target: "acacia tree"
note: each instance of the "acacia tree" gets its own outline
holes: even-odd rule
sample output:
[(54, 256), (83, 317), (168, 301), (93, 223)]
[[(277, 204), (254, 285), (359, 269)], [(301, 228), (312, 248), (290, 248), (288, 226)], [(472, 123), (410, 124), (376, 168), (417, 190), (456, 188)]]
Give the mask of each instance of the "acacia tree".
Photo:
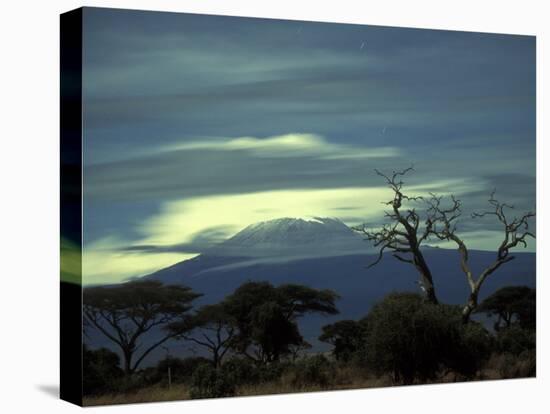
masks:
[[(83, 312), (86, 325), (96, 329), (117, 346), (121, 350), (124, 361), (124, 371), (127, 376), (134, 373), (146, 356), (152, 351), (170, 339), (182, 333), (183, 330), (188, 329), (188, 323), (182, 323), (188, 319), (187, 313), (191, 308), (191, 302), (201, 295), (194, 292), (189, 287), (165, 285), (158, 281), (134, 281), (113, 286), (101, 286), (86, 288), (83, 292)], [(161, 332), (160, 336), (154, 336), (154, 343), (145, 345), (143, 340), (147, 333), (160, 332), (154, 328), (176, 321), (182, 322), (180, 326), (181, 331)], [(135, 355), (141, 346), (145, 346), (139, 356)]]
[[(536, 237), (529, 229), (529, 219), (535, 216), (535, 212), (528, 212), (516, 217), (510, 218), (507, 213), (513, 206), (496, 200), (494, 190), (489, 199), (490, 210), (471, 214), (473, 219), (489, 216), (494, 216), (502, 227), (503, 239), (497, 249), (495, 259), (475, 277), (469, 263), (469, 252), (467, 246), (457, 232), (457, 222), (462, 213), (462, 202), (451, 194), (449, 206), (443, 207), (443, 198), (431, 193), (429, 197), (413, 196), (406, 196), (402, 190), (404, 184), (401, 177), (414, 169), (411, 167), (401, 171), (394, 172), (390, 175), (386, 175), (376, 170), (377, 174), (384, 178), (394, 194), (393, 199), (385, 203), (392, 209), (384, 214), (390, 220), (390, 224), (384, 224), (381, 229), (371, 230), (365, 225), (354, 229), (364, 234), (379, 250), (379, 254), (372, 267), (381, 261), (385, 250), (390, 250), (395, 258), (403, 262), (413, 264), (421, 276), (420, 284), (430, 302), (437, 303), (432, 274), (421, 250), (423, 243), (433, 238), (456, 243), (461, 259), (461, 269), (465, 275), (470, 292), (462, 311), (463, 322), (467, 322), (472, 312), (477, 308), (480, 289), (487, 278), (501, 266), (515, 258), (510, 251), (514, 247), (520, 246), (527, 247), (527, 237)], [(422, 214), (417, 212), (416, 208), (409, 206), (413, 203), (422, 204), (424, 209)]]
[(247, 282), (239, 287), (233, 294), (226, 298), (228, 310), (234, 317), (238, 331), (232, 346), (239, 353), (260, 364), (266, 364), (278, 361), (281, 357), (292, 354), (298, 348), (303, 347), (305, 343), (298, 329), (297, 319), (308, 313), (333, 314), (339, 313), (334, 304), (339, 295), (329, 290), (319, 290), (299, 285), (288, 284), (276, 287), (267, 282)]
[(507, 286), (501, 288), (485, 299), (481, 303), (476, 310), (476, 313), (484, 312), (490, 317), (496, 315), (497, 319), (494, 326), (496, 332), (504, 328), (510, 328), (513, 323), (518, 323), (521, 328), (535, 329), (536, 323), (536, 290), (526, 286)]
[(234, 319), (227, 309), (225, 302), (221, 302), (213, 305), (206, 305), (199, 309), (197, 313), (191, 317), (188, 321), (180, 321), (171, 323), (165, 327), (168, 331), (176, 334), (178, 339), (183, 339), (194, 343), (204, 348), (211, 354), (214, 367), (218, 368), (221, 364), (224, 357), (231, 348), (233, 342), (236, 335), (236, 326)]

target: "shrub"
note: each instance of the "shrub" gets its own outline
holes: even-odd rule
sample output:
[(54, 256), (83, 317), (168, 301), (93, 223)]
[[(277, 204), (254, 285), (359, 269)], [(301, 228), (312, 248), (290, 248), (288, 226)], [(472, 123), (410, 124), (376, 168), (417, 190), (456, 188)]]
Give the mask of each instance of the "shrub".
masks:
[(167, 381), (167, 374), (169, 366), (170, 368), (172, 383), (185, 383), (189, 381), (194, 371), (201, 365), (211, 363), (208, 359), (201, 357), (191, 357), (182, 359), (173, 357), (168, 357), (158, 362), (156, 368), (157, 382), (161, 382)]
[(510, 353), (497, 354), (492, 357), (490, 362), (490, 366), (497, 371), (498, 375), (502, 378), (508, 379), (513, 378), (519, 378), (532, 377), (536, 376), (536, 355), (535, 350), (527, 350), (518, 355), (514, 355)]
[(353, 320), (342, 320), (322, 327), (322, 334), (319, 336), (319, 340), (333, 345), (333, 349), (332, 354), (338, 361), (349, 362), (357, 351), (363, 338), (363, 332), (361, 324)]
[(448, 318), (447, 339), (448, 344), (444, 352), (443, 366), (453, 371), (466, 379), (471, 379), (475, 377), (489, 358), (493, 347), (493, 338), (485, 328), (479, 322), (471, 321), (466, 324), (462, 324), (460, 308), (447, 306), (443, 312), (444, 314), (446, 309), (446, 317)]
[(266, 382), (276, 381), (276, 380), (280, 379), (284, 372), (293, 364), (280, 361), (275, 363), (261, 365), (257, 367), (258, 373), (258, 381), (263, 383)]
[(222, 369), (225, 376), (229, 379), (237, 386), (246, 385), (260, 382), (260, 371), (253, 362), (247, 359), (239, 358), (233, 358), (223, 362)]
[(202, 364), (195, 369), (191, 378), (190, 389), (190, 397), (194, 399), (199, 398), (212, 398), (227, 397), (235, 395), (236, 386), (231, 380), (231, 378), (221, 369), (217, 369), (212, 366), (212, 364)]
[(513, 355), (518, 355), (525, 351), (534, 350), (536, 346), (536, 336), (534, 330), (523, 329), (517, 325), (513, 325), (508, 328), (502, 329), (497, 333), (497, 350), (502, 353), (509, 353)]
[(497, 331), (503, 328), (508, 328), (514, 324), (519, 324), (522, 328), (535, 329), (536, 325), (536, 290), (525, 286), (506, 286), (498, 290), (484, 300), (478, 307), (476, 311), (477, 313), (481, 312), (486, 313), (489, 317), (498, 316), (494, 326)]
[(335, 374), (335, 369), (331, 361), (329, 361), (324, 355), (316, 355), (297, 361), (293, 366), (294, 375), (292, 379), (292, 385), (298, 387), (304, 387), (310, 385), (317, 385), (323, 388), (325, 388), (332, 384)]
[(481, 325), (474, 323), (463, 325), (460, 318), (460, 309), (455, 306), (430, 304), (419, 295), (411, 293), (392, 293), (375, 306), (363, 321), (366, 327), (366, 339), (363, 351), (367, 365), (379, 374), (390, 373), (395, 383), (411, 384), (416, 381), (424, 382), (436, 379), (443, 369), (450, 369), (469, 377), (474, 376), (490, 352), (490, 336)]
[(83, 352), (83, 391), (84, 395), (93, 395), (117, 390), (120, 379), (123, 375), (123, 372), (119, 366), (120, 360), (119, 356), (115, 353), (105, 348), (101, 348), (96, 350), (91, 350), (84, 345)]

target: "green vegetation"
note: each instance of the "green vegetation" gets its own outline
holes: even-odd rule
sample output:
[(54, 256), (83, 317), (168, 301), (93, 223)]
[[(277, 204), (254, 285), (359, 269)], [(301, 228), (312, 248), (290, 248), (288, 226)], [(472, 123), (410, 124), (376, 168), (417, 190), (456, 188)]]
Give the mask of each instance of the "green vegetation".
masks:
[(163, 335), (152, 344), (143, 345), (142, 341), (154, 328), (175, 322), (182, 322), (180, 330), (188, 329), (185, 322), (188, 317), (187, 313), (191, 308), (191, 302), (200, 296), (187, 287), (177, 286), (166, 286), (159, 282), (153, 281), (137, 281), (108, 287), (101, 286), (84, 289), (83, 301), (84, 326), (88, 328), (93, 327), (119, 348), (123, 356), (123, 368), (127, 377), (133, 374), (147, 355), (168, 340), (180, 334), (180, 331), (172, 331)]
[[(535, 238), (529, 227), (534, 211), (515, 216), (509, 213), (513, 207), (496, 199), (494, 191), (488, 200), (489, 210), (471, 213), (472, 218), (492, 217), (500, 228), (502, 241), (495, 249), (496, 254), (483, 268), (473, 269), (468, 248), (458, 232), (457, 223), (462, 214), (462, 202), (452, 195), (447, 199), (430, 193), (429, 197), (405, 194), (403, 178), (412, 168), (386, 174), (377, 171), (391, 191), (392, 197), (386, 201), (385, 225), (370, 228), (365, 225), (355, 228), (379, 250), (374, 266), (389, 252), (399, 261), (414, 266), (422, 294), (395, 292), (381, 299), (364, 317), (357, 320), (340, 320), (323, 326), (318, 339), (333, 348), (324, 354), (314, 352), (300, 331), (298, 321), (306, 315), (337, 315), (338, 293), (295, 284), (275, 286), (268, 282), (252, 281), (243, 284), (220, 302), (193, 309), (194, 301), (201, 295), (184, 286), (167, 286), (157, 281), (137, 281), (111, 286), (85, 288), (84, 293), (84, 331), (95, 330), (108, 339), (121, 356), (105, 349), (84, 349), (84, 366), (86, 403), (94, 404), (245, 395), (483, 379), (528, 377), (536, 374), (536, 291), (526, 286), (508, 286), (497, 291), (478, 304), (486, 279), (515, 258), (512, 250)], [(460, 306), (441, 303), (424, 250), (429, 241), (455, 244), (468, 292)], [(141, 362), (154, 350), (169, 340), (198, 347), (203, 356), (183, 359), (167, 357), (153, 367), (141, 368)], [(65, 274), (76, 274), (70, 253), (74, 246), (64, 243), (63, 268)], [(471, 318), (482, 314), (483, 324)]]
[(489, 316), (498, 316), (494, 326), (495, 331), (499, 331), (504, 328), (509, 328), (514, 324), (519, 324), (521, 328), (528, 329), (535, 329), (536, 325), (536, 309), (535, 305), (536, 299), (536, 294), (535, 290), (525, 286), (508, 286), (498, 290), (483, 301), (479, 306), (477, 310), (478, 313), (485, 313)]
[[(108, 288), (92, 288), (85, 292), (87, 316), (96, 318), (88, 321), (87, 329), (94, 329), (123, 343), (118, 337), (135, 338), (136, 350), (139, 338), (155, 325), (165, 334), (156, 341), (174, 340), (197, 345), (210, 357), (177, 358), (168, 356), (152, 367), (128, 369), (128, 362), (109, 350), (84, 348), (84, 391), (87, 405), (195, 398), (209, 398), (256, 394), (373, 387), (388, 385), (444, 382), (490, 378), (513, 378), (535, 376), (536, 369), (534, 317), (535, 313), (535, 290), (524, 287), (506, 287), (489, 296), (477, 310), (496, 320), (493, 331), (472, 320), (464, 324), (461, 306), (435, 304), (415, 293), (392, 293), (373, 306), (366, 316), (358, 320), (342, 320), (323, 326), (319, 339), (333, 347), (328, 354), (299, 354), (308, 348), (296, 321), (306, 313), (336, 314), (337, 293), (295, 285), (274, 286), (266, 282), (247, 282), (218, 304), (204, 306), (192, 313), (191, 302), (199, 295), (186, 288), (175, 289), (154, 282), (147, 285), (152, 291), (146, 294), (142, 290), (146, 285), (132, 283)], [(100, 325), (105, 332), (98, 328), (100, 316), (115, 324), (110, 328)]]
[(380, 375), (386, 372), (391, 374), (395, 383), (409, 384), (436, 380), (444, 372), (450, 371), (467, 378), (473, 378), (489, 355), (490, 343), (490, 335), (482, 326), (474, 322), (462, 324), (460, 307), (432, 303), (425, 301), (420, 295), (409, 293), (395, 293), (388, 296), (374, 307), (362, 322), (365, 326), (364, 347), (363, 351), (367, 365)]

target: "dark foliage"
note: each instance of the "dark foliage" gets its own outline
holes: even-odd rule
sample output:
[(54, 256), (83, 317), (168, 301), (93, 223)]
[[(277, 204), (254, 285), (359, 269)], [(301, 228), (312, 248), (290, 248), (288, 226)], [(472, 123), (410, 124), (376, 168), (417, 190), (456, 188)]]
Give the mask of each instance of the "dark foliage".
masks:
[(497, 332), (496, 340), (497, 344), (497, 351), (501, 353), (508, 353), (516, 356), (527, 350), (534, 350), (536, 346), (536, 336), (534, 330), (526, 329), (521, 328), (519, 325), (513, 325), (508, 328), (504, 328)]
[(248, 359), (234, 357), (224, 362), (222, 368), (226, 376), (237, 386), (247, 385), (262, 382), (263, 379), (260, 371), (260, 367), (252, 361)]
[(363, 327), (357, 321), (351, 320), (343, 320), (322, 327), (323, 332), (321, 336), (319, 336), (319, 340), (333, 345), (333, 355), (338, 361), (348, 362), (358, 350), (360, 348), (363, 337)]
[(388, 295), (382, 302), (375, 305), (364, 321), (366, 325), (366, 341), (364, 350), (368, 365), (379, 374), (390, 373), (396, 383), (411, 384), (416, 381), (423, 382), (434, 380), (445, 370), (450, 369), (467, 376), (473, 376), (487, 357), (490, 344), (489, 334), (479, 325), (465, 325), (461, 323), (460, 310), (456, 307), (445, 305), (436, 305), (428, 302), (419, 295), (410, 293), (396, 293)]
[(493, 316), (497, 317), (494, 327), (497, 332), (504, 328), (509, 328), (514, 323), (518, 323), (521, 328), (530, 329), (535, 329), (536, 325), (536, 291), (526, 286), (508, 286), (500, 289), (485, 299), (478, 307), (477, 312), (482, 313), (486, 313), (489, 317)]
[(236, 351), (259, 363), (268, 364), (280, 360), (283, 356), (291, 355), (296, 347), (304, 346), (304, 341), (299, 331), (296, 320), (307, 313), (336, 314), (335, 300), (339, 297), (334, 292), (327, 290), (320, 290), (298, 285), (284, 285), (276, 287), (267, 282), (248, 282), (239, 287), (233, 294), (226, 298), (225, 303), (226, 309), (233, 316), (237, 329), (233, 345)]
[(236, 389), (236, 385), (232, 380), (231, 376), (226, 373), (228, 372), (221, 369), (217, 369), (211, 364), (203, 364), (195, 369), (191, 378), (190, 389), (190, 394), (191, 398), (213, 398), (234, 396)]
[(310, 385), (315, 385), (325, 388), (329, 387), (332, 384), (335, 377), (335, 364), (322, 355), (316, 355), (296, 361), (292, 369), (294, 374), (292, 381), (293, 386), (298, 387), (306, 387)]
[[(182, 286), (168, 286), (156, 281), (136, 281), (113, 286), (103, 286), (86, 288), (83, 292), (83, 309), (86, 326), (92, 326), (121, 349), (124, 360), (123, 368), (127, 375), (134, 373), (144, 358), (153, 350), (179, 333), (171, 331), (144, 349), (140, 348), (142, 337), (155, 328), (164, 326), (169, 323), (176, 321), (185, 321), (187, 312), (191, 309), (191, 302), (201, 295), (194, 292), (189, 288)], [(187, 325), (183, 322), (180, 329), (187, 329)], [(142, 352), (135, 360), (137, 349)]]
[(459, 307), (452, 307), (449, 321), (450, 325), (449, 338), (454, 338), (446, 350), (443, 365), (447, 368), (465, 379), (473, 379), (479, 372), (490, 356), (493, 345), (493, 339), (487, 330), (479, 323), (472, 321), (466, 324), (462, 324), (461, 313)]
[(178, 358), (174, 357), (167, 357), (159, 361), (157, 365), (149, 370), (147, 377), (147, 383), (154, 384), (158, 383), (163, 384), (168, 384), (168, 369), (170, 369), (170, 374), (172, 383), (188, 383), (193, 373), (198, 366), (205, 364), (210, 363), (208, 359), (201, 357)]
[(174, 333), (178, 339), (184, 339), (193, 343), (207, 350), (212, 356), (212, 361), (215, 367), (219, 367), (224, 357), (234, 344), (236, 333), (236, 320), (230, 312), (224, 300), (217, 304), (207, 305), (200, 308), (196, 314), (185, 320), (174, 322), (166, 326), (167, 331)]
[(117, 388), (117, 382), (123, 377), (123, 372), (120, 367), (120, 359), (116, 353), (104, 348), (93, 350), (84, 345), (83, 350), (83, 391), (84, 395), (94, 395), (107, 392), (114, 392)]

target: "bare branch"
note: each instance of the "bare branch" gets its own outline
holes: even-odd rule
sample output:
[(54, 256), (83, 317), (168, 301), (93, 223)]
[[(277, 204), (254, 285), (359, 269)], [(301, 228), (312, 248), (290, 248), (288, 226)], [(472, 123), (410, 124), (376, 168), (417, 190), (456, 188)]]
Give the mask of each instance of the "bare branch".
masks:
[[(414, 170), (412, 166), (400, 171), (394, 171), (389, 175), (375, 169), (376, 174), (384, 179), (393, 193), (393, 199), (384, 202), (389, 208), (383, 215), (391, 222), (377, 229), (368, 229), (366, 225), (352, 229), (362, 234), (379, 250), (376, 259), (367, 268), (373, 267), (381, 261), (386, 250), (391, 251), (393, 256), (402, 262), (414, 265), (420, 274), (423, 286), (425, 286), (427, 298), (433, 303), (437, 303), (431, 272), (423, 256), (420, 246), (429, 236), (433, 225), (431, 220), (424, 221), (415, 207), (409, 204), (424, 202), (424, 197), (406, 194), (402, 191), (404, 184), (402, 178), (408, 173)], [(421, 223), (424, 223), (428, 230), (421, 231)], [(406, 258), (400, 254), (411, 254), (413, 258)]]

